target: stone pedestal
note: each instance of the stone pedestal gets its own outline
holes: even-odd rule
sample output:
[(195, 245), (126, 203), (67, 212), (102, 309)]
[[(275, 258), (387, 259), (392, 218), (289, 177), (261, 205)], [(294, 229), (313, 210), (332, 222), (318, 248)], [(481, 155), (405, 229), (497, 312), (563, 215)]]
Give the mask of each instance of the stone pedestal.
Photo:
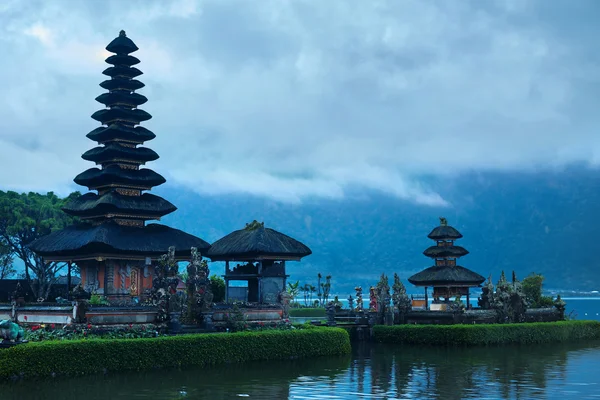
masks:
[(394, 324), (394, 313), (391, 311), (387, 311), (384, 315), (384, 324), (390, 326)]
[(212, 313), (204, 313), (203, 316), (203, 327), (206, 331), (210, 331), (209, 332), (214, 330), (213, 320), (213, 316)]
[(170, 334), (171, 333), (179, 333), (181, 330), (180, 313), (178, 312), (171, 312), (173, 313), (169, 313), (169, 320), (167, 324), (167, 328)]

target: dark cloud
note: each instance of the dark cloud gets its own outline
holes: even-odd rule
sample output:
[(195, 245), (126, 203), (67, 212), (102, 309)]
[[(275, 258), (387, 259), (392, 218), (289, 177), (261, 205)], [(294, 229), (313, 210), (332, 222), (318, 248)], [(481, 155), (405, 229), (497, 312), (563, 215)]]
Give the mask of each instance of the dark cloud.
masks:
[(162, 157), (151, 166), (177, 184), (185, 185), (199, 192), (216, 194), (240, 192), (297, 203), (307, 197), (343, 198), (350, 188), (376, 189), (423, 204), (445, 204), (443, 196), (421, 178), (425, 175), (450, 175), (472, 170), (515, 170), (558, 167), (575, 162), (598, 163), (600, 146), (597, 136), (598, 117), (592, 108), (600, 88), (599, 61), (595, 41), (599, 11), (596, 1), (478, 1), (457, 2), (387, 1), (362, 2), (301, 0), (292, 2), (270, 1), (91, 1), (3, 2), (0, 8), (0, 40), (4, 53), (0, 71), (4, 79), (0, 113), (0, 181), (4, 188), (69, 191), (72, 177), (88, 166), (78, 156), (93, 145), (84, 136), (96, 126), (89, 116), (100, 107), (93, 99), (102, 91), (97, 85), (102, 79), (104, 47), (123, 28), (138, 45), (148, 111), (155, 117), (145, 125), (159, 136), (150, 144)]

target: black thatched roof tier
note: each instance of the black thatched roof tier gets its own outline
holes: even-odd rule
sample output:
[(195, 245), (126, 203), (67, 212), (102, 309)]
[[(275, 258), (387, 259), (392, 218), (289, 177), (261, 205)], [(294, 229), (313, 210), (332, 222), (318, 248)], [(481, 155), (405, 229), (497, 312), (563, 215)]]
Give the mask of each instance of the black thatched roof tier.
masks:
[(90, 139), (97, 142), (102, 143), (118, 140), (121, 140), (138, 144), (154, 139), (156, 136), (153, 132), (141, 126), (131, 127), (116, 123), (106, 126), (99, 127), (88, 133), (86, 136)]
[(265, 228), (264, 224), (260, 224), (255, 221), (245, 228), (231, 233), (213, 243), (207, 255), (212, 261), (242, 260), (275, 259), (298, 259), (312, 254), (312, 251), (304, 244), (284, 234), (269, 228)]
[(91, 117), (96, 120), (103, 124), (108, 125), (113, 122), (122, 121), (126, 121), (132, 124), (138, 124), (143, 121), (146, 121), (152, 118), (150, 114), (140, 109), (127, 109), (114, 108), (110, 109), (103, 109), (95, 112)]
[(121, 91), (117, 91), (109, 93), (104, 93), (96, 97), (96, 101), (105, 105), (108, 107), (112, 107), (117, 105), (128, 106), (132, 108), (146, 103), (148, 99), (144, 96), (136, 93), (128, 93)]
[(432, 266), (412, 276), (408, 280), (409, 282), (417, 286), (478, 286), (484, 282), (485, 278), (477, 273), (461, 266)]
[(140, 63), (139, 59), (133, 56), (129, 55), (110, 55), (105, 61), (106, 63), (111, 64), (117, 66), (117, 65), (122, 66), (130, 66), (135, 65)]
[(141, 169), (137, 170), (127, 169), (123, 169), (117, 166), (112, 165), (103, 169), (91, 168), (81, 173), (75, 177), (74, 182), (82, 186), (86, 186), (91, 190), (104, 187), (111, 185), (123, 185), (126, 187), (138, 188), (143, 190), (158, 186), (166, 182), (164, 177), (150, 169)]
[(127, 37), (125, 31), (121, 30), (118, 37), (113, 40), (106, 46), (106, 50), (112, 53), (116, 53), (120, 55), (127, 55), (136, 51), (139, 49), (132, 40)]
[(67, 258), (71, 257), (75, 259), (90, 256), (113, 255), (151, 257), (156, 257), (167, 253), (169, 247), (174, 246), (178, 257), (190, 255), (191, 247), (196, 247), (204, 255), (210, 246), (206, 241), (177, 229), (159, 224), (150, 224), (144, 227), (123, 226), (111, 221), (107, 221), (99, 225), (82, 224), (72, 226), (45, 236), (30, 244), (29, 248), (39, 255), (48, 259)]
[(118, 90), (131, 91), (137, 90), (142, 88), (146, 85), (139, 80), (131, 79), (126, 79), (115, 77), (115, 78), (108, 80), (103, 81), (100, 85), (103, 88), (110, 91)]
[(424, 251), (423, 254), (428, 257), (434, 258), (445, 257), (461, 257), (469, 254), (468, 250), (460, 246), (431, 246)]
[(140, 215), (146, 217), (151, 217), (158, 218), (173, 212), (177, 209), (173, 204), (162, 198), (148, 193), (144, 193), (140, 196), (131, 196), (123, 195), (115, 191), (110, 191), (101, 195), (94, 193), (87, 193), (68, 203), (62, 210), (68, 214), (79, 217), (93, 217), (110, 214), (129, 215)]
[(105, 69), (102, 74), (112, 77), (121, 77), (130, 79), (134, 78), (143, 74), (140, 70), (134, 67), (122, 66), (113, 66)]
[(462, 238), (464, 236), (460, 232), (451, 226), (446, 225), (442, 225), (433, 229), (427, 237), (434, 240), (454, 240)]
[(96, 147), (85, 152), (81, 157), (85, 160), (92, 161), (98, 163), (104, 163), (112, 161), (128, 161), (141, 164), (146, 162), (153, 161), (159, 158), (158, 154), (154, 151), (148, 148), (142, 147), (137, 147), (135, 148), (122, 146), (114, 141), (103, 146)]

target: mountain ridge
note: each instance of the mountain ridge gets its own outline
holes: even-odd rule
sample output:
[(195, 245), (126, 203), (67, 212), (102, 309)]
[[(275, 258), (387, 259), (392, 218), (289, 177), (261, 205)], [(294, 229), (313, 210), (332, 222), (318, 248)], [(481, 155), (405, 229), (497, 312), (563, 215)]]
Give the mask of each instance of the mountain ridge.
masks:
[[(203, 196), (181, 188), (156, 190), (160, 194), (179, 207), (178, 211), (164, 218), (163, 222), (212, 242), (256, 219), (270, 227), (302, 241), (312, 249), (313, 254), (299, 263), (289, 263), (290, 280), (315, 284), (317, 273), (332, 274), (333, 291), (350, 293), (356, 285), (368, 286), (374, 284), (382, 273), (392, 276), (395, 271), (405, 281), (411, 275), (433, 264), (421, 253), (433, 243), (426, 235), (439, 223), (438, 217), (443, 216), (465, 236), (456, 243), (470, 251), (469, 255), (460, 259), (459, 264), (497, 281), (501, 271), (515, 271), (520, 279), (532, 272), (542, 273), (546, 278), (545, 286), (562, 289), (593, 290), (600, 288), (600, 273), (595, 255), (590, 251), (595, 245), (595, 223), (600, 217), (600, 194), (594, 189), (600, 187), (600, 177), (594, 169), (574, 168), (561, 171), (522, 173), (474, 173), (446, 179), (434, 179), (429, 184), (451, 203), (451, 207), (435, 207), (419, 205), (375, 192), (360, 192), (360, 196), (349, 195), (345, 200), (308, 200), (300, 204), (285, 204), (262, 198), (239, 195)], [(221, 275), (223, 267), (213, 262), (210, 269)], [(409, 292), (416, 289), (408, 285)]]

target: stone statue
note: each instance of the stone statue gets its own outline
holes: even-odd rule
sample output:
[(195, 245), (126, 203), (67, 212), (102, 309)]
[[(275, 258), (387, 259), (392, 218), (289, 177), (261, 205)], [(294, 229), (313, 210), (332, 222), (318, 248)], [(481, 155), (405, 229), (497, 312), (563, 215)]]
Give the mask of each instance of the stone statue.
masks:
[(334, 302), (328, 302), (326, 305), (327, 326), (334, 326), (336, 325), (335, 318), (336, 312), (336, 308)]
[(177, 281), (176, 275), (177, 271), (177, 263), (175, 260), (175, 250), (174, 246), (170, 246), (167, 254), (161, 256), (155, 269), (155, 275), (153, 281), (152, 294), (151, 296), (153, 305), (157, 306), (157, 322), (166, 322), (169, 318), (169, 299), (171, 295), (170, 292), (172, 290), (173, 280)]
[(205, 318), (204, 314), (212, 307), (213, 296), (209, 275), (210, 272), (206, 261), (202, 259), (202, 255), (198, 252), (197, 248), (191, 247), (191, 258), (187, 268), (187, 278), (186, 282), (187, 292), (187, 317), (189, 321), (201, 322)]
[(72, 294), (72, 298), (75, 300), (89, 300), (91, 297), (91, 293), (85, 291), (81, 283), (80, 283), (73, 289)]
[(447, 226), (447, 219), (444, 217), (439, 217), (440, 222), (440, 226)]
[(279, 300), (283, 310), (283, 318), (285, 319), (289, 318), (289, 312), (291, 299), (291, 295), (284, 289), (279, 294)]
[(560, 294), (558, 294), (554, 302), (554, 305), (558, 312), (560, 313), (561, 319), (565, 320), (565, 314), (566, 302), (561, 298)]
[(478, 304), (480, 308), (485, 309), (490, 309), (492, 303), (494, 291), (494, 286), (492, 282), (492, 277), (490, 275), (486, 284), (482, 288), (482, 293), (478, 300)]
[(362, 312), (363, 310), (363, 306), (362, 287), (359, 286), (355, 288), (356, 294), (356, 311), (358, 312)]
[(370, 287), (369, 293), (370, 299), (369, 307), (370, 311), (377, 311), (377, 303), (376, 288), (374, 287)]
[(19, 281), (17, 284), (15, 290), (12, 294), (12, 300), (19, 306), (20, 306), (24, 305), (25, 301), (24, 302), (25, 293)]
[(353, 311), (354, 309), (354, 299), (350, 294), (347, 300), (348, 300), (348, 307), (350, 311)]
[(9, 341), (13, 342), (22, 340), (24, 333), (22, 328), (17, 324), (9, 320), (0, 320), (0, 337), (5, 341)]

